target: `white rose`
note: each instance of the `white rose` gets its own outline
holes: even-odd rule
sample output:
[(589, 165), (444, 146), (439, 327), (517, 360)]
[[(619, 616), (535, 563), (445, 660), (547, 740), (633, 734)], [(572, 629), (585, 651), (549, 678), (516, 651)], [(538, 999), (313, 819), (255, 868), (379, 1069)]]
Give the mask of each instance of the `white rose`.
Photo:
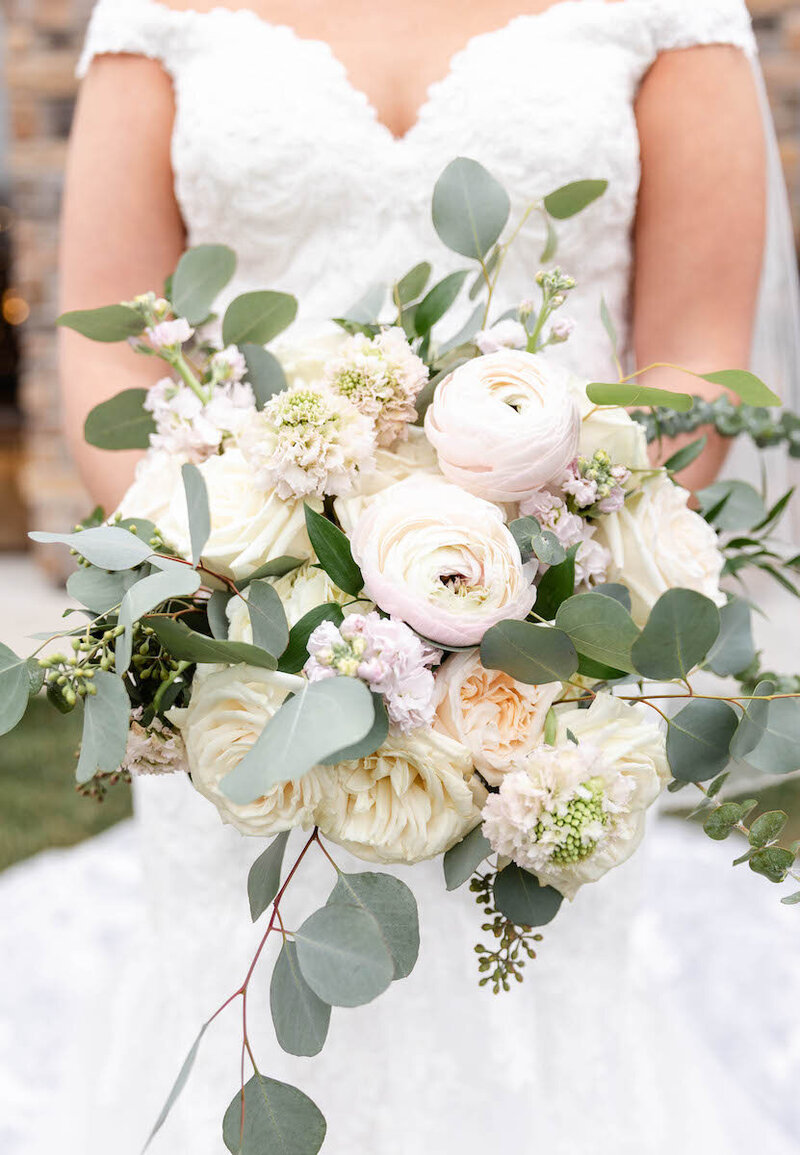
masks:
[[(356, 612), (365, 613), (373, 608), (369, 601), (363, 600), (353, 603), (352, 596), (339, 589), (332, 581), (326, 572), (307, 561), (301, 566), (278, 579), (274, 579), (270, 582), (280, 596), (290, 629), (310, 611), (323, 604), (334, 602), (344, 607), (348, 602), (345, 614)], [(240, 642), (252, 643), (252, 628), (245, 598), (238, 596), (230, 599), (226, 608), (229, 624), (229, 640)]]
[[(637, 422), (621, 407), (596, 409), (586, 395), (586, 384), (572, 378), (571, 389), (577, 401), (581, 417), (579, 444), (579, 454), (591, 459), (597, 450), (606, 450), (614, 464), (621, 464), (632, 470), (645, 470), (650, 468), (645, 431), (642, 425)], [(635, 473), (631, 482), (636, 483), (637, 479)]]
[(432, 642), (459, 646), (476, 645), (489, 627), (506, 618), (525, 619), (535, 601), (534, 568), (521, 562), (520, 552), (497, 507), (444, 482), (413, 477), (383, 490), (370, 504), (351, 534), (351, 550), (363, 573), (365, 593), (384, 611), (401, 619)]
[(311, 334), (303, 340), (298, 338), (299, 328), (293, 325), (293, 337), (276, 341), (270, 349), (279, 360), (290, 385), (297, 383), (311, 384), (321, 380), (330, 361), (340, 356), (349, 339), (348, 333), (337, 327), (328, 332)]
[(335, 512), (343, 529), (349, 534), (373, 498), (389, 486), (413, 476), (424, 476), (442, 478), (438, 465), (436, 453), (421, 428), (410, 426), (408, 430), (408, 440), (395, 442), (390, 448), (378, 448), (375, 455), (375, 470), (360, 474), (354, 494), (335, 499)]
[(221, 782), (242, 760), (289, 693), (299, 691), (306, 681), (299, 677), (242, 665), (237, 665), (216, 670), (195, 682), (189, 708), (171, 710), (168, 717), (181, 731), (186, 749), (190, 774), (195, 788), (216, 806), (224, 822), (233, 825), (243, 834), (267, 837), (298, 825), (313, 825), (315, 808), (321, 795), (321, 781), (329, 771), (315, 767), (296, 782), (278, 783), (265, 795), (247, 804), (235, 804), (222, 791)]
[(725, 602), (719, 583), (724, 560), (718, 548), (716, 533), (701, 516), (688, 508), (689, 492), (670, 481), (666, 473), (660, 472), (644, 481), (639, 490), (625, 502), (623, 510), (598, 519), (596, 540), (610, 551), (611, 559), (606, 581), (626, 584), (632, 595), (632, 615), (637, 624), (644, 624), (653, 605), (663, 593), (672, 588), (688, 588), (703, 594), (720, 606)]
[[(638, 847), (645, 833), (646, 811), (669, 779), (663, 731), (646, 705), (624, 703), (608, 694), (599, 694), (588, 710), (570, 707), (559, 711), (557, 736), (553, 747), (542, 744), (530, 754), (523, 768), (504, 777), (498, 793), (489, 795), (483, 808), (483, 831), (495, 851), (535, 874), (543, 885), (551, 885), (572, 900), (581, 885), (594, 881), (629, 858)], [(568, 737), (568, 730), (577, 740), (577, 745)]]
[[(307, 557), (311, 554), (302, 501), (283, 500), (256, 485), (252, 471), (238, 449), (229, 448), (224, 453), (210, 457), (198, 466), (207, 486), (211, 518), (211, 534), (203, 552), (203, 559), (210, 569), (238, 579), (247, 576), (269, 559), (284, 555)], [(191, 552), (187, 510), (179, 460), (161, 453), (147, 454), (138, 467), (134, 483), (117, 510), (125, 517), (136, 516), (153, 520), (167, 540), (182, 557), (190, 558)], [(311, 504), (320, 509), (322, 504), (312, 499)]]
[(580, 424), (577, 402), (565, 371), (542, 356), (515, 350), (506, 350), (471, 360), (456, 369), (438, 385), (425, 419), (425, 432), (437, 452), (441, 470), (449, 480), (481, 498), (506, 503), (516, 502), (559, 478), (577, 452)]
[(464, 745), (470, 751), (476, 768), (491, 785), (499, 786), (505, 773), (517, 767), (522, 759), (541, 741), (548, 710), (561, 691), (561, 684), (527, 685), (516, 681), (503, 671), (484, 668), (476, 651), (450, 656), (435, 673), (435, 693), (436, 713), (434, 728)]
[(464, 747), (441, 734), (421, 729), (403, 733), (392, 730), (384, 744), (374, 754), (358, 761), (343, 763), (329, 771), (324, 782), (322, 799), (316, 811), (316, 821), (324, 835), (366, 861), (386, 863), (413, 863), (440, 855), (461, 840), (478, 822), (480, 816), (470, 783), (473, 772), (471, 755)]

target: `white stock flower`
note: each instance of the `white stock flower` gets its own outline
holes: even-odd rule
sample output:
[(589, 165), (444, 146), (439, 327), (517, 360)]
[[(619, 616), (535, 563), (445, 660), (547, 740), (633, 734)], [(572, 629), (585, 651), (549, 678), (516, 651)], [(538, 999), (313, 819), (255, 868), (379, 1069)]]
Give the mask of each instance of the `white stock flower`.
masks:
[(470, 751), (476, 768), (490, 785), (498, 786), (506, 773), (516, 769), (520, 763), (541, 741), (548, 710), (561, 691), (561, 684), (529, 685), (518, 682), (503, 671), (483, 668), (477, 650), (451, 655), (435, 673), (436, 713), (434, 728), (464, 745)]
[(243, 378), (247, 370), (247, 364), (244, 356), (236, 345), (230, 345), (212, 355), (211, 362), (212, 371), (223, 381), (240, 382)]
[[(264, 493), (240, 451), (230, 447), (224, 453), (210, 457), (198, 466), (207, 488), (211, 518), (211, 534), (203, 552), (203, 560), (210, 569), (237, 579), (248, 576), (268, 559), (284, 555), (307, 557), (311, 554), (302, 502), (283, 501), (274, 493)], [(150, 451), (137, 466), (136, 477), (117, 510), (121, 517), (137, 517), (151, 519), (180, 556), (189, 558), (192, 553), (180, 460), (160, 451)]]
[[(523, 768), (504, 777), (499, 793), (488, 796), (483, 809), (483, 831), (495, 851), (535, 874), (542, 885), (552, 885), (571, 900), (581, 885), (594, 881), (629, 858), (644, 837), (646, 812), (670, 777), (666, 759), (664, 734), (644, 704), (628, 705), (607, 694), (599, 694), (588, 710), (570, 708), (559, 711), (558, 732), (554, 748), (543, 744), (531, 753)], [(568, 729), (578, 741), (576, 746), (567, 735)]]
[(577, 452), (580, 422), (577, 403), (566, 373), (543, 356), (515, 350), (506, 350), (471, 360), (456, 369), (438, 385), (425, 419), (425, 432), (437, 452), (441, 470), (450, 481), (487, 500), (509, 503), (519, 501), (559, 477)]
[(403, 329), (395, 327), (384, 330), (373, 339), (361, 334), (351, 335), (336, 358), (327, 364), (324, 379), (330, 388), (348, 398), (358, 410), (373, 422), (378, 446), (388, 446), (398, 439), (406, 436), (409, 424), (416, 419), (415, 399), (429, 377), (424, 363), (411, 349)]
[(478, 332), (474, 340), (476, 345), (482, 354), (488, 355), (499, 351), (504, 348), (515, 349), (525, 349), (527, 345), (528, 335), (524, 325), (514, 319), (509, 318), (500, 321), (490, 328)]
[(267, 723), (274, 715), (288, 694), (302, 689), (305, 682), (303, 678), (243, 665), (236, 665), (215, 670), (195, 682), (189, 708), (170, 711), (169, 718), (181, 730), (187, 753), (189, 769), (194, 787), (216, 806), (224, 822), (232, 825), (243, 834), (267, 837), (298, 825), (313, 825), (315, 808), (321, 796), (321, 781), (330, 771), (315, 767), (296, 782), (278, 783), (265, 795), (247, 804), (234, 803), (221, 790), (223, 777), (235, 768), (253, 745)]
[(608, 571), (608, 580), (626, 585), (631, 590), (633, 619), (640, 625), (644, 624), (653, 605), (663, 593), (672, 588), (688, 588), (703, 594), (720, 606), (726, 600), (719, 586), (724, 559), (718, 547), (716, 533), (701, 516), (688, 508), (689, 492), (671, 481), (664, 471), (644, 481), (619, 512), (602, 517), (597, 524), (597, 540), (610, 551), (611, 561)]
[(470, 781), (473, 773), (472, 760), (467, 749), (446, 736), (422, 728), (403, 734), (392, 728), (385, 742), (374, 754), (357, 761), (343, 763), (331, 769), (324, 779), (322, 798), (316, 811), (316, 821), (324, 835), (366, 861), (385, 863), (413, 863), (440, 855), (458, 842), (478, 823), (479, 815)]
[(212, 389), (210, 399), (204, 403), (189, 387), (164, 377), (148, 391), (143, 407), (152, 414), (156, 425), (156, 432), (150, 436), (150, 446), (197, 464), (218, 451), (226, 437), (235, 437), (256, 415), (255, 400), (250, 386), (237, 382), (216, 386)]
[(283, 498), (345, 494), (353, 491), (360, 473), (374, 468), (375, 445), (372, 422), (360, 413), (350, 401), (321, 384), (308, 385), (296, 384), (273, 397), (240, 434), (238, 445), (254, 469), (262, 488), (275, 491)]
[(126, 751), (120, 768), (133, 775), (140, 774), (152, 775), (179, 772), (185, 772), (188, 768), (184, 743), (179, 732), (172, 730), (156, 717), (145, 727), (141, 723), (144, 708), (140, 707), (132, 712)]
[(168, 348), (180, 346), (192, 337), (194, 330), (185, 318), (177, 318), (169, 321), (162, 321), (146, 329), (145, 332), (152, 345), (157, 348)]
[(404, 621), (432, 642), (458, 646), (477, 644), (489, 627), (506, 618), (526, 618), (536, 598), (532, 566), (522, 564), (519, 550), (497, 507), (444, 482), (413, 477), (383, 490), (370, 504), (351, 534), (351, 550), (363, 573), (365, 592), (382, 610)]

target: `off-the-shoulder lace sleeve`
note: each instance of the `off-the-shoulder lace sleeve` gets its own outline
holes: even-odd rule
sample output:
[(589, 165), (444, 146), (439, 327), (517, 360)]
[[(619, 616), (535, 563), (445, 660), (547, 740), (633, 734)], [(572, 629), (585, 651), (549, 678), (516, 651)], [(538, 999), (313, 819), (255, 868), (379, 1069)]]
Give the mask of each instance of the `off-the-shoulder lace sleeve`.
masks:
[(621, 0), (622, 3), (640, 3), (648, 9), (649, 20), (656, 52), (712, 44), (730, 44), (742, 49), (750, 55), (755, 55), (757, 50), (750, 16), (744, 0)]
[(93, 58), (102, 53), (128, 53), (146, 56), (161, 61), (169, 70), (172, 45), (175, 39), (177, 21), (181, 13), (153, 0), (97, 0), (88, 27), (82, 52), (76, 68), (76, 76), (83, 78)]

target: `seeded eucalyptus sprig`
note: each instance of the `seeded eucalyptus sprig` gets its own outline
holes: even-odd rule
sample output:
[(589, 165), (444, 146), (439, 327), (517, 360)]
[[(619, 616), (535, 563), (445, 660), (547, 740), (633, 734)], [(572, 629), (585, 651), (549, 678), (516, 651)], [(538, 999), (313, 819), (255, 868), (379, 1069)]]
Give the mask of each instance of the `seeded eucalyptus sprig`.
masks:
[(494, 890), (497, 872), (489, 869), (485, 874), (477, 870), (468, 887), (489, 921), (483, 923), (481, 929), (494, 937), (493, 949), (477, 943), (474, 949), (478, 959), (478, 969), (482, 976), (479, 980), (479, 986), (492, 985), (493, 993), (508, 992), (512, 980), (521, 983), (524, 977), (522, 973), (527, 961), (537, 958), (533, 944), (542, 941), (543, 937), (540, 933), (535, 933), (531, 927), (517, 925), (495, 907)]
[(694, 432), (704, 426), (713, 426), (718, 434), (727, 438), (734, 438), (744, 434), (748, 435), (760, 449), (785, 444), (791, 457), (800, 458), (800, 417), (787, 409), (775, 417), (770, 409), (742, 404), (736, 405), (725, 394), (711, 401), (695, 396), (693, 407), (685, 412), (659, 407), (652, 410), (636, 410), (631, 415), (645, 428), (648, 442)]

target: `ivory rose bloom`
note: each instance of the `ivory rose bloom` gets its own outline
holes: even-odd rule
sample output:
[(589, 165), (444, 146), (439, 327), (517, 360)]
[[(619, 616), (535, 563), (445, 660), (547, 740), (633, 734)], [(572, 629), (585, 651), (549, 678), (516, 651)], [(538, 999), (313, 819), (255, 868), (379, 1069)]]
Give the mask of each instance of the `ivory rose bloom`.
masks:
[(479, 822), (480, 815), (469, 780), (473, 777), (472, 759), (466, 748), (444, 735), (422, 729), (403, 734), (392, 728), (385, 742), (374, 754), (358, 761), (342, 763), (329, 771), (323, 783), (323, 795), (316, 811), (316, 821), (323, 834), (366, 861), (386, 863), (413, 863), (440, 855), (461, 840)]
[(601, 518), (597, 524), (597, 540), (610, 551), (611, 561), (607, 573), (608, 582), (621, 582), (631, 590), (633, 619), (640, 625), (644, 624), (653, 605), (666, 590), (673, 588), (688, 588), (703, 594), (720, 606), (725, 602), (719, 583), (724, 560), (718, 548), (716, 533), (701, 516), (688, 508), (689, 492), (671, 482), (664, 471), (644, 481), (638, 492), (628, 499), (620, 511)]
[(299, 677), (243, 665), (217, 668), (195, 683), (188, 708), (171, 710), (168, 717), (181, 731), (186, 749), (189, 770), (194, 787), (216, 806), (224, 822), (233, 825), (243, 834), (268, 837), (298, 825), (313, 825), (315, 808), (321, 795), (321, 781), (330, 772), (323, 768), (314, 768), (297, 781), (277, 784), (265, 795), (247, 804), (235, 804), (222, 791), (221, 782), (240, 762), (289, 693), (301, 690), (306, 681)]
[[(228, 448), (223, 454), (210, 457), (198, 466), (206, 484), (211, 516), (211, 533), (203, 553), (203, 559), (210, 569), (237, 579), (244, 578), (270, 558), (286, 555), (308, 557), (311, 553), (302, 503), (294, 499), (283, 501), (274, 493), (265, 493), (257, 484), (253, 473), (238, 449)], [(152, 520), (181, 557), (192, 557), (185, 495), (181, 474), (181, 460), (161, 452), (150, 452), (138, 464), (135, 481), (116, 510), (123, 517), (138, 517)], [(320, 509), (321, 503), (313, 499), (309, 503)]]
[(525, 619), (535, 601), (534, 567), (522, 564), (520, 552), (497, 507), (444, 482), (412, 478), (389, 487), (376, 497), (358, 522), (351, 536), (352, 553), (362, 570), (365, 592), (381, 609), (402, 620), (432, 642), (458, 646), (477, 644), (489, 627), (506, 618)]
[[(550, 885), (572, 900), (581, 885), (594, 881), (632, 855), (644, 837), (646, 812), (670, 777), (666, 759), (664, 734), (644, 704), (626, 704), (608, 694), (599, 694), (588, 710), (569, 708), (559, 712), (557, 739), (553, 747), (542, 744), (532, 752), (522, 768), (504, 777), (499, 792), (488, 796), (483, 809), (483, 831), (495, 851), (535, 874), (543, 885)], [(566, 735), (568, 730), (577, 740), (577, 745)]]
[(538, 686), (519, 683), (503, 671), (484, 668), (476, 651), (452, 655), (435, 673), (436, 714), (433, 724), (435, 729), (460, 742), (470, 751), (475, 767), (492, 786), (499, 786), (507, 772), (516, 769), (521, 761), (540, 743), (548, 710), (561, 691), (560, 682)]
[(542, 356), (516, 350), (504, 350), (468, 361), (439, 383), (425, 418), (425, 433), (437, 452), (441, 470), (450, 481), (486, 500), (511, 503), (523, 500), (530, 493), (557, 479), (577, 453), (580, 427), (578, 404), (565, 372)]

